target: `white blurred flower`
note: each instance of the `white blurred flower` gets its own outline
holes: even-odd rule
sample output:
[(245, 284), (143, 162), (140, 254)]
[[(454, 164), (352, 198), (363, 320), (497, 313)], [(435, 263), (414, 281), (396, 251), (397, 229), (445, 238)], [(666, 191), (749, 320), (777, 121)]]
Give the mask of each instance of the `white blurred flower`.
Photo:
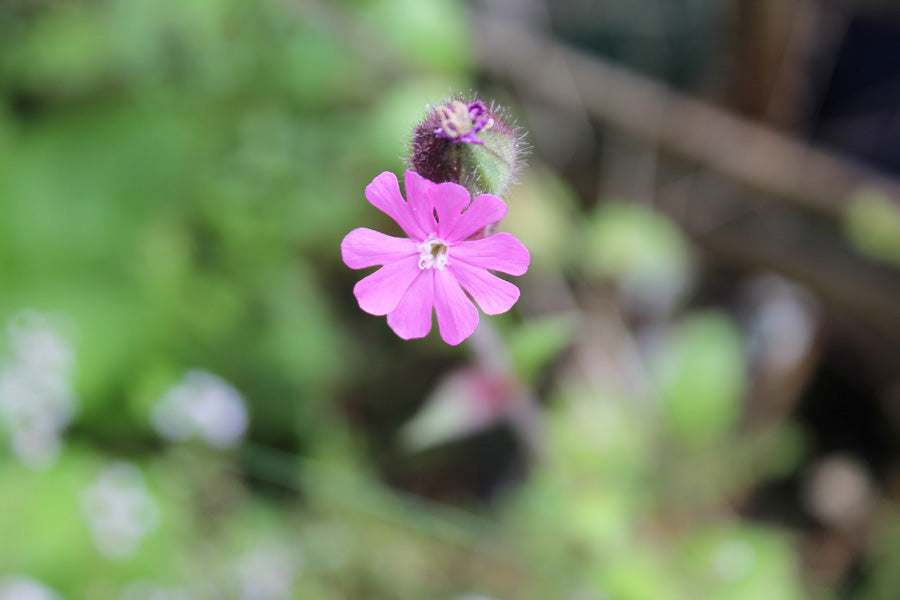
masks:
[(292, 592), (295, 578), (301, 569), (302, 555), (298, 546), (276, 541), (269, 541), (261, 544), (239, 559), (236, 568), (241, 600), (288, 600), (293, 597)]
[(36, 371), (41, 372), (63, 373), (70, 370), (74, 361), (74, 354), (69, 343), (47, 324), (45, 317), (33, 311), (27, 310), (13, 317), (8, 327), (11, 349), (23, 364)]
[(141, 471), (131, 463), (117, 462), (102, 471), (94, 483), (81, 492), (81, 509), (92, 535), (95, 546), (107, 558), (119, 560), (127, 559), (134, 554), (143, 538), (157, 527), (158, 519), (158, 510), (154, 501), (147, 491)]
[(32, 425), (28, 427), (22, 427), (13, 434), (11, 444), (13, 451), (25, 465), (35, 469), (46, 469), (54, 463), (62, 447), (61, 436), (55, 429), (46, 427)]
[(817, 519), (834, 528), (849, 531), (857, 529), (870, 517), (876, 502), (876, 495), (872, 479), (865, 464), (855, 457), (841, 453), (834, 453), (821, 458), (814, 466), (805, 478), (803, 493), (803, 499), (806, 506)]
[(32, 311), (24, 311), (13, 318), (7, 327), (8, 357), (0, 363), (0, 427), (8, 432), (13, 452), (27, 466), (34, 468), (47, 468), (53, 463), (60, 449), (62, 433), (76, 413), (76, 401), (71, 381), (74, 362), (74, 353), (68, 341), (49, 325), (45, 317)]
[(248, 425), (248, 413), (242, 396), (234, 387), (216, 375), (198, 370), (190, 370), (180, 382), (168, 390), (154, 407), (151, 418), (154, 429), (164, 438), (174, 441), (182, 441), (197, 435), (212, 446), (223, 448), (233, 447), (239, 443)]
[(767, 372), (784, 373), (795, 369), (808, 355), (816, 340), (820, 309), (817, 301), (812, 295), (801, 287), (774, 275), (765, 275), (751, 281), (745, 292), (749, 306), (749, 323), (751, 350), (762, 369)]
[(47, 586), (40, 582), (29, 577), (23, 576), (15, 575), (0, 578), (0, 600), (61, 600), (61, 596)]

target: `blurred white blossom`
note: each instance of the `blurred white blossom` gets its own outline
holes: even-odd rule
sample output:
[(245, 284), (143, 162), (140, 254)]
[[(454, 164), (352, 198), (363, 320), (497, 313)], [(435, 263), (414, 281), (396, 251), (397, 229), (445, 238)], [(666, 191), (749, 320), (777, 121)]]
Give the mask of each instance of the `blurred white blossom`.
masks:
[(803, 500), (808, 509), (817, 519), (833, 528), (851, 531), (859, 527), (871, 515), (876, 502), (876, 496), (872, 479), (865, 464), (857, 458), (843, 453), (833, 453), (825, 456), (817, 462), (805, 478), (803, 493)]
[(248, 426), (248, 413), (242, 396), (234, 387), (216, 375), (198, 370), (190, 370), (181, 381), (167, 391), (154, 407), (152, 414), (153, 427), (164, 438), (174, 441), (182, 441), (197, 435), (212, 446), (222, 448), (233, 447), (239, 443)]
[(74, 352), (69, 342), (55, 329), (49, 325), (45, 317), (32, 311), (24, 311), (14, 317), (7, 326), (6, 358), (0, 362), (0, 429), (7, 430), (13, 452), (27, 466), (34, 468), (47, 468), (53, 463), (60, 449), (62, 433), (76, 413), (76, 401), (72, 385), (72, 375), (74, 364)]
[(128, 462), (116, 462), (102, 471), (94, 483), (81, 492), (81, 509), (92, 535), (95, 546), (107, 558), (120, 560), (129, 558), (136, 552), (143, 538), (157, 527), (158, 519), (158, 508), (147, 490), (141, 470)]
[(745, 293), (750, 306), (749, 321), (751, 350), (762, 370), (780, 373), (795, 369), (808, 355), (815, 342), (820, 310), (817, 302), (811, 294), (799, 286), (773, 275), (767, 275), (751, 281)]
[(295, 578), (299, 573), (302, 563), (302, 554), (298, 545), (277, 541), (268, 541), (259, 545), (238, 560), (236, 572), (238, 578), (239, 600), (288, 600), (294, 597), (292, 593)]
[(61, 600), (61, 596), (44, 584), (36, 580), (25, 576), (15, 575), (0, 578), (0, 600)]

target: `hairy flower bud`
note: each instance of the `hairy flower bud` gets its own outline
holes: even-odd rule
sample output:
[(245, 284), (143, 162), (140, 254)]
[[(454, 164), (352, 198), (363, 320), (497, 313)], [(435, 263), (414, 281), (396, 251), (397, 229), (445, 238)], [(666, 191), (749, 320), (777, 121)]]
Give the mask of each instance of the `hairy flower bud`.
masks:
[(435, 107), (429, 107), (425, 119), (414, 129), (408, 161), (411, 170), (434, 182), (454, 182), (463, 185), (474, 195), (486, 193), (501, 196), (508, 190), (521, 163), (522, 142), (519, 130), (510, 124), (508, 117), (494, 106), (487, 107), (479, 100), (466, 101), (456, 98)]

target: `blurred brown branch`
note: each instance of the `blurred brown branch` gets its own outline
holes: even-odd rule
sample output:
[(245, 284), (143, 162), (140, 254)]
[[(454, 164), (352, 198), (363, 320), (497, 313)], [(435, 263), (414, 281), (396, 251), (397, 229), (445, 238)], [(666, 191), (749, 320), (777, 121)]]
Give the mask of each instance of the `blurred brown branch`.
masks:
[(562, 112), (578, 112), (603, 125), (637, 139), (681, 163), (680, 177), (689, 183), (676, 194), (684, 206), (674, 206), (664, 182), (656, 191), (657, 199), (714, 258), (744, 267), (770, 269), (783, 273), (815, 290), (832, 310), (890, 344), (889, 362), (900, 360), (900, 271), (867, 259), (852, 249), (839, 230), (849, 197), (860, 188), (876, 189), (895, 202), (900, 196), (900, 183), (857, 163), (736, 116), (724, 110), (676, 92), (659, 83), (598, 58), (569, 49), (546, 36), (505, 21), (481, 15), (478, 20), (482, 68), (494, 77), (514, 83), (524, 102), (534, 101)]
[(527, 88), (530, 95), (563, 109), (584, 110), (594, 119), (696, 162), (737, 182), (810, 210), (832, 216), (840, 214), (847, 196), (861, 185), (877, 188), (892, 198), (900, 198), (900, 184), (862, 166), (769, 129), (751, 123), (714, 106), (672, 91), (663, 85), (593, 56), (588, 56), (558, 44), (548, 38), (500, 20), (486, 17), (480, 19), (481, 62), (486, 70), (502, 78), (510, 78)]

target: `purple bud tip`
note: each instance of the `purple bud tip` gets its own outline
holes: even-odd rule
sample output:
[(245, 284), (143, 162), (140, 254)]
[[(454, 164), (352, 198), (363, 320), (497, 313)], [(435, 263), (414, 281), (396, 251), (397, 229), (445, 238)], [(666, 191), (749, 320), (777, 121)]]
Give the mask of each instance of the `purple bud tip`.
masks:
[(489, 114), (484, 104), (479, 100), (466, 104), (459, 100), (455, 100), (447, 104), (436, 108), (435, 112), (440, 122), (440, 126), (433, 131), (437, 137), (449, 140), (451, 145), (462, 143), (469, 143), (483, 145), (483, 141), (477, 137), (478, 132), (491, 128), (494, 124), (494, 120)]
[(480, 100), (458, 96), (446, 100), (435, 106), (427, 107), (425, 117), (413, 130), (407, 162), (411, 170), (436, 183), (449, 182), (459, 183), (475, 195), (486, 193), (500, 196), (507, 190), (521, 164), (522, 145), (520, 131), (510, 123), (507, 113), (494, 105), (487, 106)]

